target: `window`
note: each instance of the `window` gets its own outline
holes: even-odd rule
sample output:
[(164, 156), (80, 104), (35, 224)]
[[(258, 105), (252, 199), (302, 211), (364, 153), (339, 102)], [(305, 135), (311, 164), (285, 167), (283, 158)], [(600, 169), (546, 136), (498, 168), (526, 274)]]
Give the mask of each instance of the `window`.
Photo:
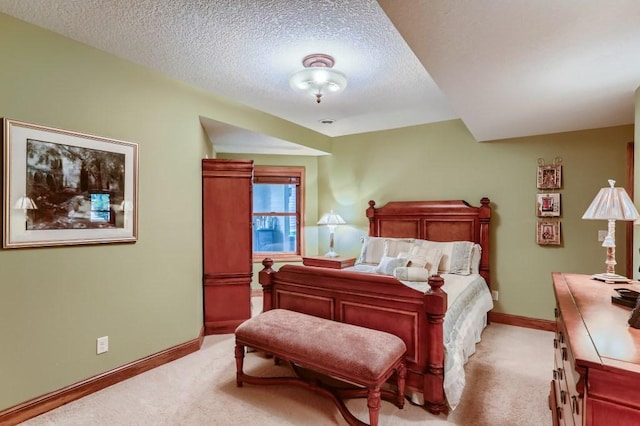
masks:
[(304, 227), (303, 219), (304, 191), (304, 167), (255, 166), (253, 184), (253, 247), (254, 261), (262, 261), (266, 256), (278, 261), (299, 260), (302, 254), (303, 241), (301, 232)]

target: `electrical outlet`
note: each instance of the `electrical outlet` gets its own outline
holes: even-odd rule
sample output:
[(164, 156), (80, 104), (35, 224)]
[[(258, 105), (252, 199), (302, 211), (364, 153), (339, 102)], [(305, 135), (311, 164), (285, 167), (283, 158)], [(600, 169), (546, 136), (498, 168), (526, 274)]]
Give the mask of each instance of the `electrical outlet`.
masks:
[(499, 292), (497, 291), (492, 291), (491, 294), (492, 294), (492, 298), (494, 301), (498, 301), (499, 299)]
[(608, 234), (608, 231), (606, 230), (599, 230), (598, 233), (598, 240), (599, 242), (603, 242)]
[(97, 354), (101, 354), (107, 352), (109, 344), (108, 340), (108, 336), (105, 336), (97, 338)]

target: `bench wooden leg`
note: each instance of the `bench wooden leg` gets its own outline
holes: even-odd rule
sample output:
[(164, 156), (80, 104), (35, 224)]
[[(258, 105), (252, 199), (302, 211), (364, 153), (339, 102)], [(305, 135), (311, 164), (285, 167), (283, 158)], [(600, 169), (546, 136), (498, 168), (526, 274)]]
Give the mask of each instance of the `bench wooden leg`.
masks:
[(406, 374), (407, 370), (405, 364), (401, 363), (396, 370), (397, 382), (397, 405), (401, 410), (404, 406), (405, 396)]
[(369, 422), (370, 426), (377, 426), (378, 424), (380, 407), (381, 395), (380, 388), (381, 387), (377, 386), (368, 390), (367, 404), (369, 411)]
[(245, 352), (245, 346), (240, 344), (236, 344), (235, 349), (236, 371), (237, 369), (236, 376), (236, 381), (237, 387), (242, 387), (243, 383), (242, 376), (243, 378), (243, 364)]

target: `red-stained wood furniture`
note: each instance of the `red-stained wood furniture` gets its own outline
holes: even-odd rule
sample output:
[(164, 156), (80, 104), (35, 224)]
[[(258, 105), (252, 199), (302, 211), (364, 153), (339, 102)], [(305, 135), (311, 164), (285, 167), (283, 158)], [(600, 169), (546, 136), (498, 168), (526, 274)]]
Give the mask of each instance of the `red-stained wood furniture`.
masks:
[[(264, 268), (259, 274), (259, 280), (263, 288), (264, 311), (280, 308), (301, 312), (324, 318), (384, 331), (400, 337), (406, 343), (407, 387), (423, 394), (426, 409), (433, 413), (446, 412), (448, 408), (443, 388), (444, 372), (443, 321), (447, 308), (447, 296), (441, 289), (444, 280), (437, 276), (428, 281), (432, 289), (425, 294), (407, 287), (391, 276), (364, 274), (347, 270), (295, 265), (285, 265), (276, 272), (271, 267), (274, 262), (265, 258)], [(488, 284), (490, 280), (489, 261), (489, 225), (491, 214), (489, 198), (482, 198), (480, 207), (473, 207), (463, 201), (429, 201), (391, 202), (380, 208), (371, 200), (365, 214), (369, 220), (369, 236), (408, 237), (439, 241), (474, 241), (482, 246), (480, 272)]]
[(252, 192), (253, 160), (242, 160), (204, 159), (202, 163), (203, 251), (204, 319), (205, 334), (232, 333), (239, 324), (251, 316), (250, 299), (252, 275)]
[[(344, 404), (343, 399), (366, 397), (371, 426), (377, 426), (382, 397), (403, 409), (406, 368), (404, 362), (406, 347), (401, 339), (391, 334), (282, 309), (275, 309), (262, 313), (240, 325), (235, 332), (236, 345), (235, 354), (237, 371), (236, 378), (237, 386), (241, 387), (245, 383), (260, 385), (296, 385), (316, 392), (330, 398), (350, 425), (361, 425), (365, 424), (353, 415)], [(352, 385), (335, 387), (317, 378), (305, 379), (303, 374), (293, 377), (259, 377), (245, 374), (243, 370), (245, 347), (250, 347), (274, 356), (277, 361), (288, 361), (296, 373), (300, 371), (299, 366)], [(394, 390), (382, 389), (383, 385), (394, 374), (396, 378)]]
[(584, 275), (559, 273), (552, 273), (553, 285), (557, 305), (556, 310), (555, 362), (549, 400), (554, 425), (640, 425), (640, 330), (628, 326), (631, 309), (612, 303), (611, 296), (617, 295), (613, 288), (624, 288), (639, 289), (629, 284), (607, 284)]
[(348, 258), (339, 256), (340, 257), (313, 256), (303, 257), (303, 265), (308, 266), (313, 266), (329, 268), (336, 269), (342, 269), (348, 267), (354, 266), (356, 259), (352, 257)]

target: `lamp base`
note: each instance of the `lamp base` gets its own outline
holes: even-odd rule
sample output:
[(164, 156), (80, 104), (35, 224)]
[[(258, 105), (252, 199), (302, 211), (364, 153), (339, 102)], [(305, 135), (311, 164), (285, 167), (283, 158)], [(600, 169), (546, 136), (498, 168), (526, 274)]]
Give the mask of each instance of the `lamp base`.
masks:
[(601, 273), (599, 274), (595, 274), (590, 278), (602, 281), (606, 283), (614, 284), (615, 283), (628, 283), (632, 281), (632, 280), (626, 277), (617, 274), (607, 273)]
[(325, 257), (334, 258), (339, 256), (340, 255), (336, 252), (332, 250), (325, 254)]

